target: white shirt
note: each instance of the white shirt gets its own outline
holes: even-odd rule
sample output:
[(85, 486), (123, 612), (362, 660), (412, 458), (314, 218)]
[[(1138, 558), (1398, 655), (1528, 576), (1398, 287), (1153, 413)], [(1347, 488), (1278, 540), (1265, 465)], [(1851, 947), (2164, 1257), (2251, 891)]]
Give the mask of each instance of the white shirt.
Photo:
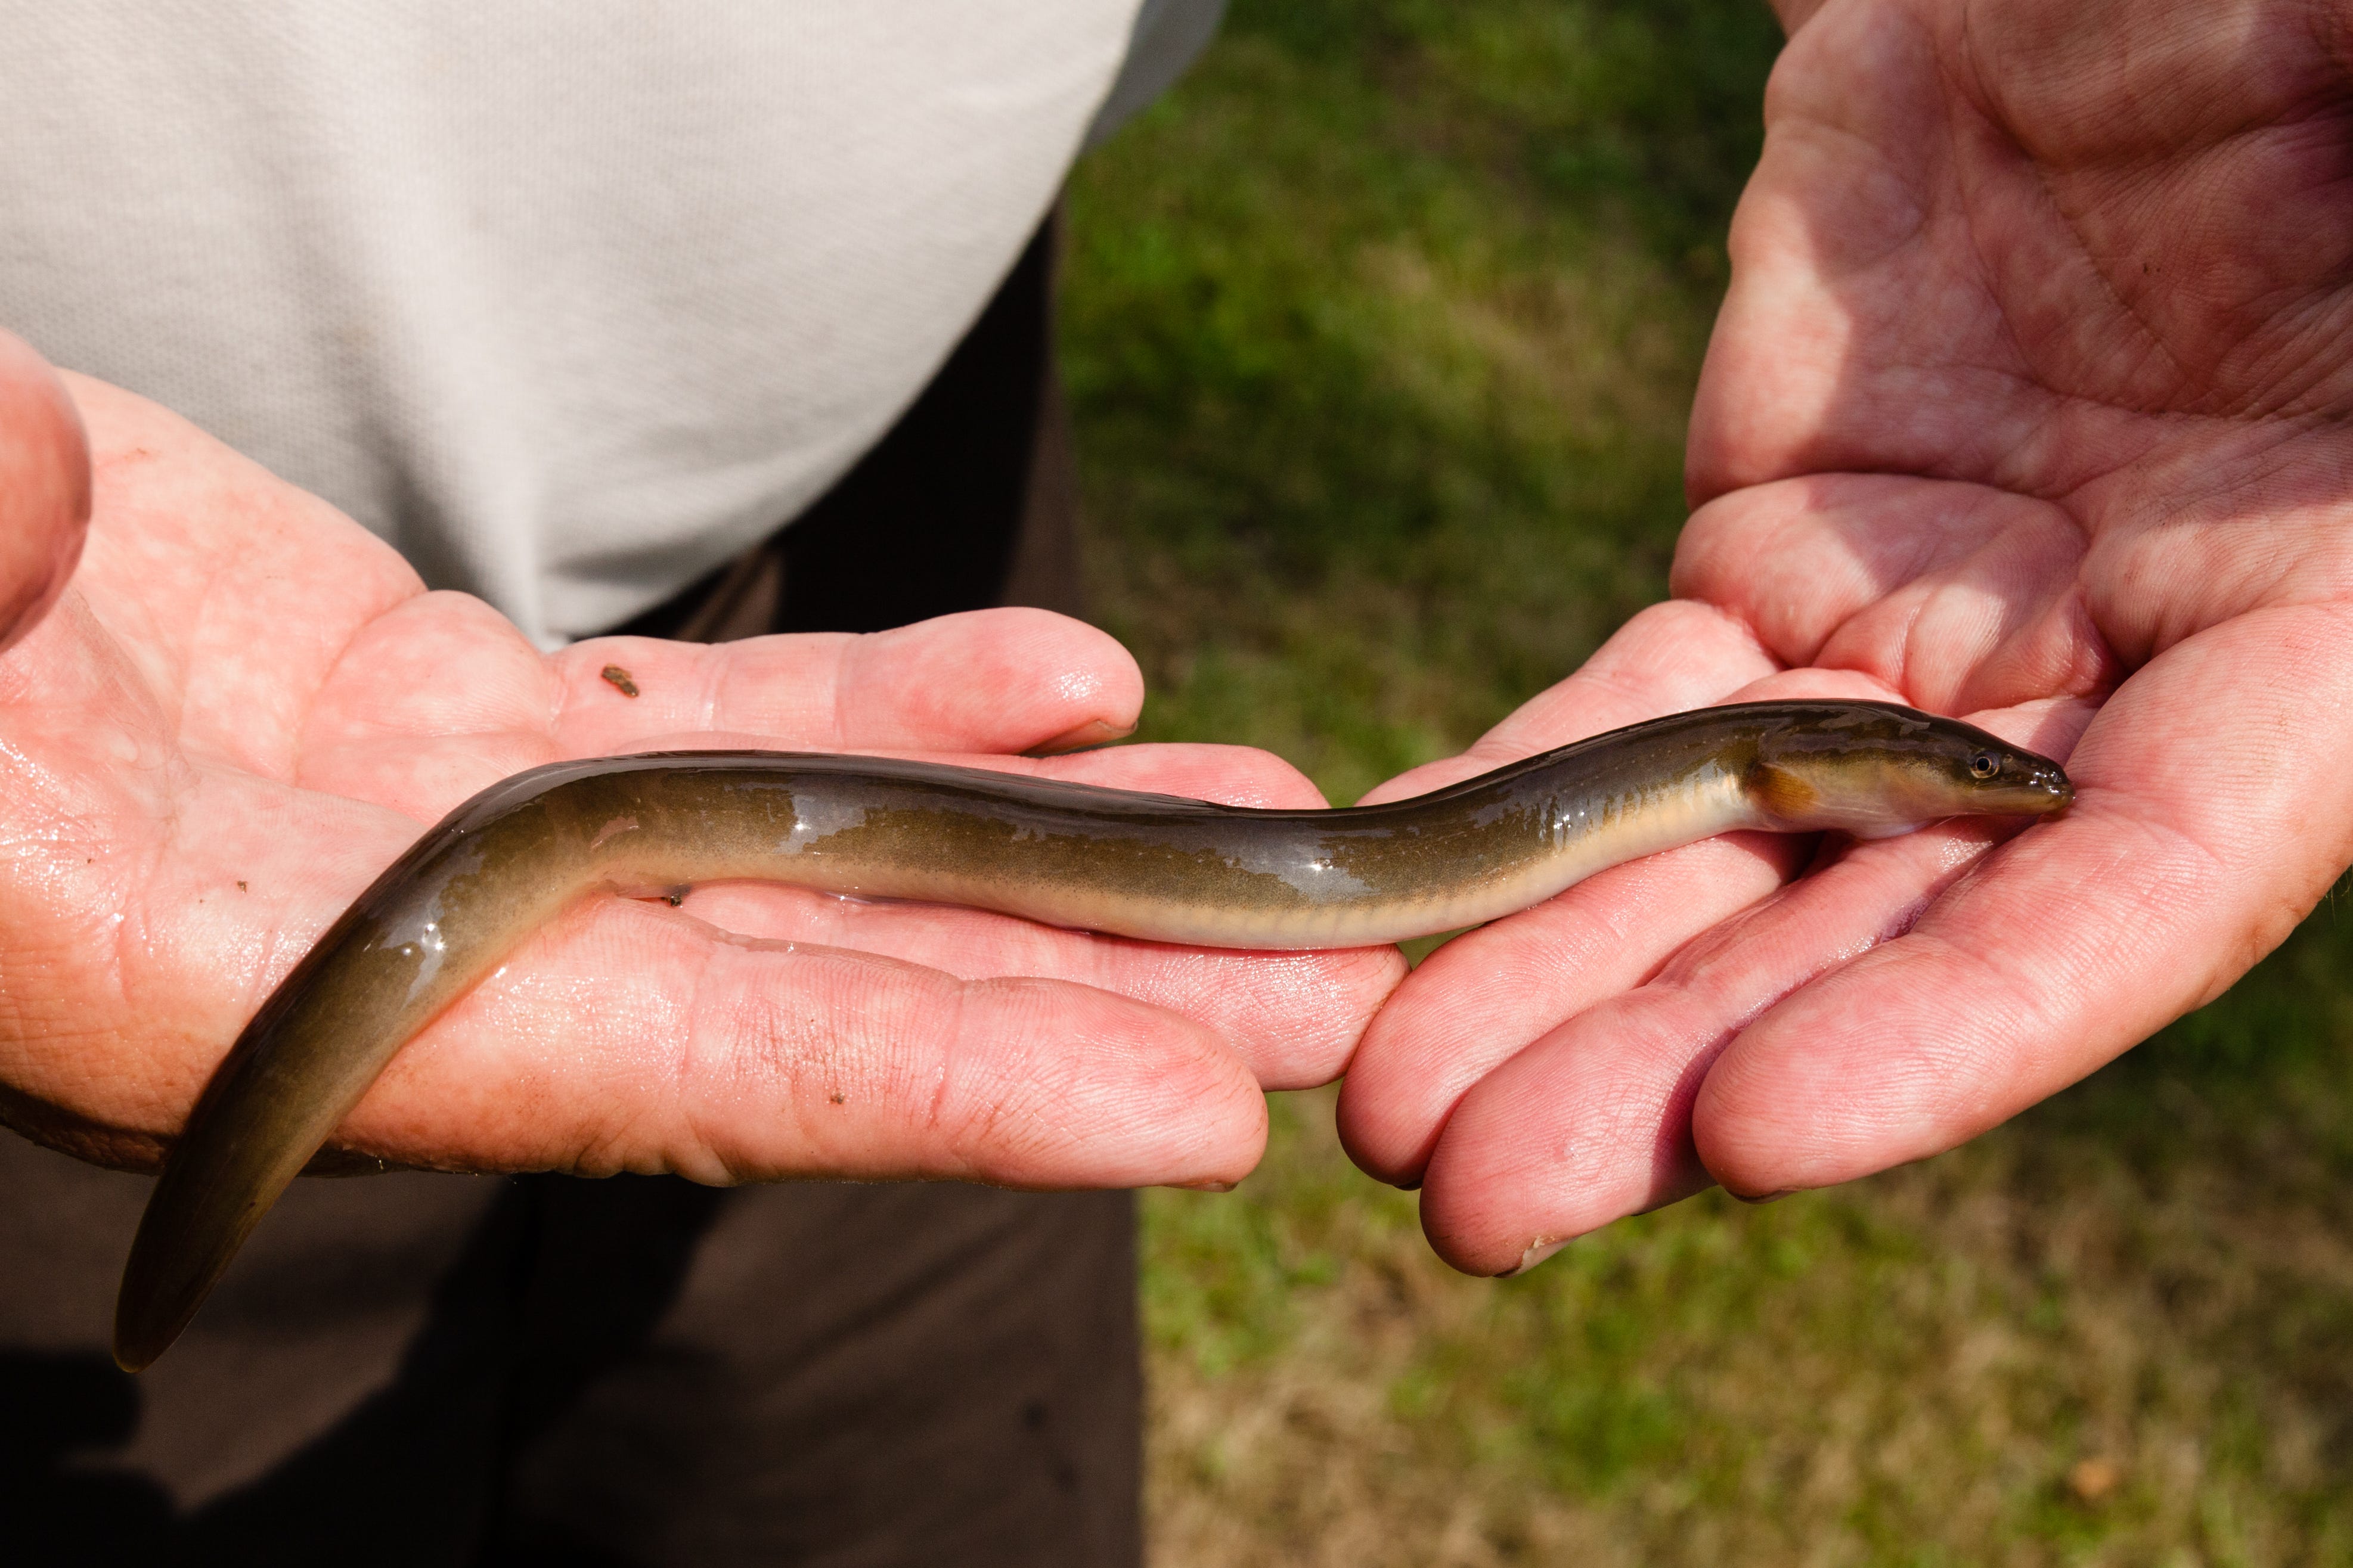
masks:
[[(297, 0), (230, 5), (156, 0), (0, 3), (0, 316), (48, 357), (170, 405), (292, 482), (328, 498), (404, 552), (433, 584), (480, 594), (545, 647), (609, 626), (653, 604), (794, 516), (890, 426), (976, 317), (1045, 212), (1135, 42), (1201, 41), (1215, 1), (979, 0)], [(1138, 76), (1182, 68), (1139, 58), (1118, 96), (1135, 98)]]

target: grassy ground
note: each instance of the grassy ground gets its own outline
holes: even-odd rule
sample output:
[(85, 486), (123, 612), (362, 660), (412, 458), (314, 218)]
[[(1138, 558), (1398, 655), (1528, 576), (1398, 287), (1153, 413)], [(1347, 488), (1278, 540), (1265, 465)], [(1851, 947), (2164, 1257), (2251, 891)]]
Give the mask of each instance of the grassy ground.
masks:
[[(2330, 905), (2232, 995), (2021, 1121), (1936, 1162), (1757, 1210), (1705, 1196), (1580, 1242), (1525, 1281), (1456, 1278), (1419, 1241), (1412, 1200), (1355, 1174), (1332, 1139), (1327, 1095), (1285, 1097), (1264, 1168), (1234, 1195), (1153, 1194), (1146, 1205), (1153, 1540), (1161, 1567), (1258, 1563), (2353, 1563), (2353, 915)], [(1678, 523), (1682, 419), (1725, 273), (1722, 230), (1757, 144), (1757, 103), (1778, 36), (1752, 0), (1243, 0), (1212, 57), (1178, 93), (1083, 165), (1072, 195), (1065, 360), (1077, 415), (1099, 614), (1141, 657), (1155, 688), (1147, 735), (1255, 742), (1284, 752), (1343, 801), (1399, 767), (1451, 750), (1572, 665), (1630, 611), (1658, 595)]]

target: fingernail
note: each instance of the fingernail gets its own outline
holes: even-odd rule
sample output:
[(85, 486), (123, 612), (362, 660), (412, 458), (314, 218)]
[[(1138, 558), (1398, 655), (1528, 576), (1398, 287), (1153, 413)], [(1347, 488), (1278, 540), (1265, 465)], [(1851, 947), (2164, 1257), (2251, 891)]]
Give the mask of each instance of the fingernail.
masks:
[(1502, 1279), (1511, 1279), (1524, 1275), (1552, 1257), (1567, 1245), (1569, 1238), (1554, 1239), (1539, 1237), (1524, 1251), (1516, 1266), (1496, 1277)]
[(1759, 1206), (1778, 1202), (1792, 1194), (1799, 1189), (1785, 1189), (1756, 1194), (1747, 1194), (1725, 1189), (1738, 1202), (1754, 1206)]
[(1205, 1180), (1201, 1181), (1172, 1184), (1180, 1190), (1212, 1193), (1229, 1193), (1235, 1189), (1237, 1183), (1219, 1180)]

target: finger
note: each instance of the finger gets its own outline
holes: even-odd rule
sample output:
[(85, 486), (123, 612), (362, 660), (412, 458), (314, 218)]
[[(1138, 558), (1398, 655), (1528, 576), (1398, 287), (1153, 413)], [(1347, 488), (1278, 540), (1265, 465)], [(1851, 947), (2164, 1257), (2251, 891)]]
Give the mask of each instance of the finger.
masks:
[[(563, 706), (558, 742), (575, 755), (627, 749), (647, 737), (714, 731), (768, 734), (792, 745), (839, 751), (882, 749), (1012, 752), (1106, 742), (1134, 730), (1144, 693), (1140, 670), (1114, 638), (1081, 622), (1042, 609), (1008, 608), (954, 615), (872, 635), (804, 634), (702, 646), (635, 638), (591, 638), (554, 658)], [(607, 668), (626, 671), (626, 683), (606, 677)]]
[(877, 635), (784, 635), (712, 646), (645, 638), (595, 638), (544, 658), (502, 616), (472, 596), (443, 593), (405, 601), (361, 629), (315, 697), (301, 733), (301, 782), (311, 787), (358, 795), (430, 821), (488, 784), (550, 760), (661, 749), (745, 748), (827, 751), (1021, 752), (1078, 734), (1105, 739), (1134, 726), (1142, 680), (1125, 649), (1093, 627), (1045, 611), (1015, 609), (952, 616)]
[[(1346, 1064), (1370, 1016), (1405, 974), (1402, 957), (1388, 946), (1313, 952), (1255, 952), (1163, 944), (1050, 928), (1007, 916), (945, 906), (851, 900), (769, 884), (734, 882), (697, 889), (684, 900), (685, 910), (735, 933), (848, 948), (893, 956), (970, 979), (1005, 973), (1050, 977), (1093, 985), (1177, 1012), (1208, 1025), (1239, 1051), (1264, 1088), (1293, 1089), (1327, 1082)], [(1278, 758), (1242, 747), (1167, 745), (1119, 747), (1046, 763), (1009, 761), (1022, 771), (1117, 788), (1142, 789), (1252, 806), (1297, 807), (1322, 804), (1313, 784)]]
[(1626, 624), (1574, 674), (1524, 704), (1461, 754), (1409, 771), (1383, 784), (1364, 797), (1365, 805), (1424, 794), (1543, 751), (1615, 728), (1722, 700), (1727, 693), (1778, 668), (1741, 622), (1708, 605), (1684, 599), (1647, 607)]
[(1698, 1190), (1709, 1181), (1689, 1141), (1689, 1108), (1710, 1063), (1745, 1021), (1800, 984), (1899, 930), (1911, 912), (1978, 856), (1996, 831), (1982, 825), (1949, 825), (1897, 839), (1861, 846), (1677, 953), (1649, 984), (1584, 1010), (1515, 1056), (1462, 1096), (1430, 1158), (1421, 1204), (1424, 1227), (1440, 1256), (1468, 1272), (1496, 1274), (1531, 1266), (1563, 1240)]
[(65, 389), (39, 355), (19, 339), (0, 331), (0, 650), (14, 644), (41, 620), (61, 593), (79, 557), (91, 506), (90, 469), (81, 422)]
[(1788, 664), (1855, 669), (1937, 712), (2005, 708), (2053, 694), (2087, 695), (2111, 686), (2119, 673), (2076, 588), (2085, 536), (2055, 505), (1978, 486), (1875, 475), (1833, 475), (1764, 485), (1712, 501), (1694, 514), (1679, 545), (1672, 583), (1676, 592), (1725, 606), (1742, 617), (1776, 658)]
[[(1587, 880), (1547, 902), (1448, 943), (1410, 977), (1373, 1023), (1350, 1069), (1339, 1110), (1343, 1142), (1368, 1173), (1393, 1182), (1412, 1183), (1419, 1176), (1449, 1114), (1465, 1090), (1547, 1030), (1596, 1002), (1635, 985), (1692, 937), (1767, 895), (1798, 868), (1814, 841), (1736, 834), (1659, 855)], [(1774, 671), (1731, 690), (1715, 690), (1710, 700), (1767, 700), (1804, 697), (1889, 698), (1894, 694), (1860, 672), (1801, 668)], [(1718, 672), (1738, 669), (1742, 660), (1723, 658)]]
[(1044, 611), (1008, 610), (949, 616), (877, 635), (795, 634), (712, 646), (640, 637), (592, 639), (544, 657), (503, 616), (472, 595), (438, 592), (403, 602), (360, 631), (315, 700), (303, 738), (301, 782), (312, 788), (358, 795), (428, 820), (487, 784), (547, 761), (668, 748), (1015, 753), (1092, 725), (1107, 739), (1121, 708), (1106, 694), (1134, 670), (1118, 644), (1082, 624)]
[(2343, 658), (2353, 612), (2321, 607), (2257, 613), (2179, 645), (2133, 676), (2101, 711), (2070, 761), (2079, 801), (2065, 818), (2030, 832), (1956, 888), (1906, 935), (1791, 996), (1751, 1024), (1710, 1075), (1694, 1110), (1699, 1151), (1712, 1171), (1736, 1192), (1765, 1193), (1831, 1183), (1947, 1149), (2073, 1081), (2181, 1013), (2211, 998), (2293, 928), (2353, 853), (2353, 797), (2344, 746), (2312, 722), (2353, 700), (2353, 678)]
[(1419, 1185), (1440, 1133), (1463, 1096), (1503, 1064), (1570, 1018), (1641, 984), (1672, 954), (1712, 926), (1776, 891), (1812, 850), (1814, 838), (1765, 834), (1724, 836), (1604, 872), (1534, 909), (1457, 938), (1425, 959), (1375, 1016), (1349, 1065), (1336, 1112), (1340, 1137), (1351, 1158), (1370, 1174), (1396, 1184)]
[[(1339, 1110), (1343, 1142), (1369, 1173), (1399, 1184), (1418, 1181), (1446, 1119), (1464, 1090), (1551, 1027), (1602, 998), (1634, 985), (1698, 931), (1767, 895), (1794, 870), (1811, 846), (1765, 835), (1739, 835), (1698, 844), (1603, 874), (1440, 949), (1377, 1016), (1351, 1067)], [(1875, 683), (1852, 672), (1775, 669), (1736, 622), (1699, 605), (1663, 605), (1630, 624), (1591, 664), (1497, 728), (1521, 731), (1494, 749), (1508, 756), (1526, 743), (1526, 729), (1609, 728), (1661, 700), (1672, 703), (1704, 693), (1706, 701), (1812, 696), (1887, 697)], [(1396, 780), (1376, 794), (1436, 787), (1470, 763), (1469, 754)]]
[[(864, 902), (764, 883), (724, 883), (693, 890), (686, 910), (740, 934), (867, 950), (933, 967), (969, 980), (1023, 974), (1092, 984), (1196, 1018), (1221, 1035), (1268, 1086), (1302, 1087), (1330, 1080), (1345, 1062), (1366, 1020), (1404, 972), (1395, 948), (1253, 954), (1156, 944), (1049, 928), (982, 911), (910, 903)], [(149, 866), (146, 904), (184, 910), (172, 944), (139, 946), (141, 993), (181, 994), (174, 1015), (201, 1017), (186, 993), (221, 992), (214, 1034), (224, 1042), (330, 921), (415, 835), (416, 827), (341, 799), (210, 775), (214, 788), (152, 815), (180, 828), (177, 840), (153, 854), (111, 857)], [(1049, 762), (1000, 759), (1019, 771), (1268, 806), (1320, 805), (1314, 786), (1282, 760), (1241, 747), (1124, 747)], [(162, 1099), (192, 1088), (219, 1052), (216, 1043), (189, 1083), (163, 1085)]]
[(1266, 1089), (1301, 1089), (1329, 1082), (1346, 1066), (1368, 1021), (1405, 973), (1404, 960), (1392, 946), (1311, 952), (1255, 952), (1164, 944), (1046, 927), (1007, 916), (945, 906), (870, 902), (772, 886), (722, 884), (689, 894), (683, 910), (733, 933), (857, 950), (920, 963), (967, 979), (1019, 974), (1097, 986), (1196, 1019), (1227, 1040)]
[[(575, 905), (419, 1038), (460, 1041), (446, 1066), (388, 1099), (400, 1130), (370, 1148), (408, 1163), (473, 1168), (681, 1168), (695, 1173), (944, 1174), (1027, 1184), (1236, 1180), (1254, 1159), (1263, 1115), (1250, 1069), (1211, 1029), (1134, 1000), (1059, 982), (967, 982), (910, 964), (741, 940), (659, 906), (604, 896)], [(205, 777), (167, 820), (171, 840), (111, 857), (83, 856), (53, 829), (6, 847), (45, 857), (37, 888), (53, 901), (13, 931), (11, 1014), (24, 1027), (0, 1053), (6, 1082), (55, 1112), (44, 1139), (111, 1163), (150, 1164), (240, 1026), (355, 889), (374, 874), (398, 819), (356, 803), (314, 797), (227, 772)], [(860, 1119), (824, 1121), (798, 1140), (763, 1119), (811, 1109), (811, 1082), (785, 1070), (822, 1047), (840, 1072), (864, 1073)], [(772, 1080), (765, 1098), (729, 1081), (765, 1050)], [(126, 861), (147, 870), (124, 887)]]
[(1316, 784), (1293, 764), (1271, 753), (1248, 746), (1195, 742), (1121, 745), (1050, 759), (1006, 759), (1001, 765), (1036, 775), (1111, 788), (1162, 794), (1237, 806), (1271, 809), (1313, 809), (1327, 805)]
[(707, 1182), (827, 1174), (867, 1179), (945, 1177), (1025, 1187), (1232, 1184), (1255, 1165), (1264, 1138), (1264, 1105), (1248, 1068), (1208, 1028), (1154, 1007), (1089, 988), (1036, 980), (970, 982), (871, 955), (733, 939), (660, 906), (611, 899), (577, 908), (404, 1050), (340, 1134), (352, 1147), (395, 1161), (474, 1169), (674, 1172)]

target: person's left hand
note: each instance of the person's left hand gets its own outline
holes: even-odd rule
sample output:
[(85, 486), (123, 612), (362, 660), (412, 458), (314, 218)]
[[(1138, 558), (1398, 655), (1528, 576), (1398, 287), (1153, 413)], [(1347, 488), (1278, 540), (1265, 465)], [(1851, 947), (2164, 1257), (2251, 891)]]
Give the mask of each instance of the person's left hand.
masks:
[(1814, 856), (1816, 842), (1736, 834), (1621, 868), (1440, 949), (1367, 1030), (1340, 1102), (1342, 1136), (1367, 1171), (1423, 1190), (1424, 1228), (1450, 1262), (1482, 1274), (1525, 1268), (1567, 1238), (1709, 1184), (1755, 1197), (1841, 1181), (1949, 1149), (2070, 1083), (2228, 985), (2307, 913), (2353, 853), (2353, 15), (2255, 0), (1782, 0), (1793, 35), (1768, 91), (1767, 151), (1734, 226), (1734, 283), (1712, 346), (1691, 434), (1692, 518), (1674, 564), (1676, 601), (1641, 615), (1577, 676), (1531, 702), (1465, 756), (1393, 782), (1380, 794), (1409, 795), (1615, 725), (1721, 700), (1820, 692), (1886, 697), (1965, 718), (2069, 763), (2076, 806), (2022, 835), (1962, 823)]

